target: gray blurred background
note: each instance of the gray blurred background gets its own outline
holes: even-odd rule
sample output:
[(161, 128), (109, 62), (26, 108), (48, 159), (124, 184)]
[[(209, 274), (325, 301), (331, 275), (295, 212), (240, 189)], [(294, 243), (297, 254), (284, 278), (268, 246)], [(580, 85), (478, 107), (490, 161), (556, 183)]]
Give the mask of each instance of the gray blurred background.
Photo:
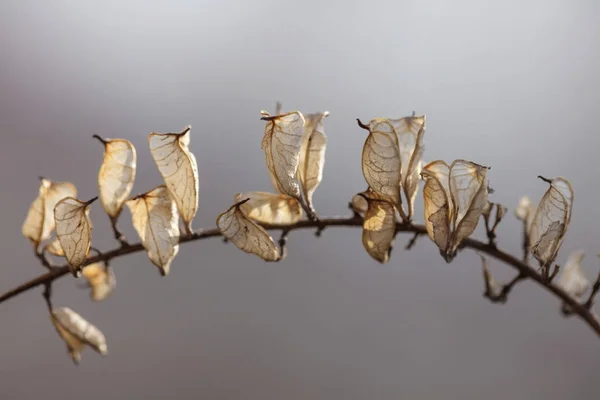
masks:
[[(38, 175), (75, 182), (83, 199), (94, 197), (103, 148), (91, 135), (131, 139), (138, 149), (138, 176), (133, 193), (148, 191), (162, 181), (146, 147), (149, 132), (179, 131), (187, 124), (192, 124), (192, 144), (200, 169), (200, 205), (194, 227), (214, 227), (216, 216), (231, 204), (236, 191), (272, 190), (260, 145), (264, 124), (259, 119), (260, 109), (274, 110), (275, 100), (301, 112), (331, 111), (325, 127), (329, 142), (324, 180), (314, 199), (321, 216), (346, 215), (349, 198), (366, 187), (359, 164), (365, 132), (357, 127), (354, 118), (399, 117), (414, 111), (427, 114), (426, 160), (464, 158), (493, 167), (488, 176), (495, 191), (491, 199), (511, 207), (511, 213), (499, 230), (501, 248), (520, 252), (520, 226), (511, 214), (521, 194), (538, 201), (547, 186), (535, 176), (566, 176), (575, 187), (575, 206), (571, 226), (558, 261), (563, 263), (571, 250), (586, 249), (585, 269), (591, 277), (598, 269), (599, 235), (597, 154), (600, 144), (596, 124), (600, 101), (600, 3), (593, 1), (436, 1), (352, 2), (332, 1), (43, 1), (5, 0), (0, 3), (0, 174), (1, 192), (0, 291), (4, 291), (43, 272), (19, 231), (30, 203), (37, 196)], [(359, 229), (329, 229), (318, 239), (308, 230), (291, 234), (288, 259), (278, 265), (266, 263), (216, 239), (183, 245), (168, 277), (162, 279), (143, 253), (116, 260), (117, 290), (107, 301), (93, 304), (68, 276), (56, 283), (55, 305), (68, 305), (102, 329), (110, 342), (106, 359), (86, 349), (80, 368), (74, 367), (51, 324), (38, 288), (0, 305), (0, 399), (8, 399), (306, 399), (585, 399), (599, 396), (600, 340), (582, 321), (561, 317), (557, 300), (531, 282), (518, 285), (505, 306), (492, 305), (482, 297), (483, 286), (478, 255), (465, 250), (448, 266), (428, 239), (422, 238), (411, 252), (401, 250), (410, 237), (400, 234), (390, 264), (378, 265), (362, 249)], [(104, 250), (116, 246), (99, 203), (93, 207), (94, 245)], [(500, 279), (511, 279), (513, 270), (491, 261), (492, 272)], [(126, 210), (120, 223), (129, 238), (136, 239)], [(416, 220), (423, 220), (420, 196)]]

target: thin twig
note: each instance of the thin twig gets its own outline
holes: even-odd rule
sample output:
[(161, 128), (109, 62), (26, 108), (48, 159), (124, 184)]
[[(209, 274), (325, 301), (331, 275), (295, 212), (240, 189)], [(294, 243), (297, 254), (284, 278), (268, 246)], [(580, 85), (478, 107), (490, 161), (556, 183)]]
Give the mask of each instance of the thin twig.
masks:
[(126, 246), (129, 244), (126, 238), (123, 233), (119, 230), (117, 224), (118, 220), (118, 216), (114, 218), (110, 217), (111, 228), (112, 228), (115, 239), (122, 245), (120, 246)]
[[(461, 248), (469, 248), (486, 254), (516, 269), (525, 278), (531, 279), (568, 305), (579, 317), (585, 321), (596, 334), (600, 337), (600, 323), (592, 311), (588, 309), (585, 305), (578, 302), (560, 287), (551, 282), (547, 282), (541, 274), (533, 268), (512, 255), (488, 244), (475, 239), (467, 238), (462, 243)], [(362, 227), (363, 219), (354, 217), (337, 217), (320, 219), (318, 222), (305, 220), (289, 225), (269, 225), (261, 224), (266, 230), (286, 230), (291, 231), (301, 229), (313, 229), (322, 225), (329, 227)], [(66, 265), (61, 267), (54, 267), (48, 272), (18, 286), (0, 296), (0, 303), (4, 302), (34, 288), (54, 281), (68, 274), (70, 268)], [(144, 251), (143, 246), (139, 243), (118, 248), (105, 252), (101, 255), (87, 259), (83, 266), (102, 261), (109, 261), (118, 257)], [(221, 236), (221, 232), (215, 228), (197, 231), (193, 236), (181, 237), (180, 243), (188, 242)], [(396, 223), (396, 232), (404, 232), (426, 234), (426, 228), (422, 225)]]
[(54, 267), (53, 266), (48, 259), (46, 254), (43, 250), (39, 252), (35, 249), (34, 248), (34, 253), (42, 265), (44, 267), (49, 270), (50, 270)]

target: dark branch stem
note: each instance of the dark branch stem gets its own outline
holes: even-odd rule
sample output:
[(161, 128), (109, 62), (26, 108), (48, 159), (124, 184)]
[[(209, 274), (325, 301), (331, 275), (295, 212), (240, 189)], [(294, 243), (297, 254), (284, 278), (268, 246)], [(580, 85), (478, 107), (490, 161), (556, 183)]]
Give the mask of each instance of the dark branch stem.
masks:
[(53, 307), (51, 298), (52, 296), (52, 282), (50, 281), (51, 282), (46, 282), (44, 285), (44, 290), (42, 294), (42, 295), (49, 310), (51, 311)]
[[(475, 239), (468, 238), (463, 241), (461, 248), (469, 248), (488, 255), (510, 266), (519, 272), (519, 279), (531, 279), (544, 288), (570, 307), (572, 311), (585, 321), (596, 334), (600, 337), (600, 323), (593, 312), (586, 305), (578, 302), (560, 287), (548, 281), (536, 270), (516, 257), (493, 246)], [(363, 222), (362, 218), (354, 216), (352, 217), (338, 217), (322, 219), (317, 221), (303, 220), (293, 224), (284, 226), (278, 225), (261, 225), (268, 230), (284, 230), (289, 232), (301, 229), (312, 229), (324, 226), (329, 227), (362, 227)], [(39, 286), (48, 284), (64, 276), (69, 274), (69, 267), (67, 265), (60, 267), (51, 267), (49, 272), (39, 276), (7, 292), (0, 296), (0, 304), (22, 293)], [(105, 252), (101, 255), (89, 258), (83, 266), (102, 261), (107, 262), (115, 258), (130, 254), (145, 251), (140, 242), (132, 245), (128, 245)], [(180, 243), (188, 242), (222, 236), (218, 229), (199, 230), (193, 236), (180, 237)], [(426, 235), (426, 230), (423, 225), (403, 224), (399, 222), (396, 226), (396, 232)]]

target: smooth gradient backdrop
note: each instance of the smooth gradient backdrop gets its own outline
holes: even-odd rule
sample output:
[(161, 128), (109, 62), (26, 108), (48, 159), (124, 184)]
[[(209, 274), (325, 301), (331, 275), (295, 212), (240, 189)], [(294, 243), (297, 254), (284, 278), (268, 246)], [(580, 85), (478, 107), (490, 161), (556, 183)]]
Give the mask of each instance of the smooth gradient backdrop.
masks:
[[(191, 123), (191, 149), (197, 156), (200, 179), (200, 204), (194, 227), (214, 227), (216, 216), (232, 204), (235, 192), (272, 189), (260, 144), (263, 135), (262, 108), (272, 112), (278, 99), (286, 110), (331, 111), (326, 121), (328, 144), (324, 179), (314, 198), (317, 210), (323, 216), (348, 215), (347, 201), (366, 187), (359, 164), (365, 132), (356, 126), (355, 118), (400, 117), (415, 111), (427, 115), (425, 160), (465, 158), (492, 167), (488, 177), (495, 193), (489, 198), (512, 208), (499, 230), (500, 247), (520, 254), (520, 226), (511, 213), (521, 195), (529, 194), (536, 203), (548, 186), (535, 176), (567, 176), (575, 188), (574, 216), (558, 260), (562, 264), (573, 249), (586, 249), (585, 268), (590, 277), (597, 274), (600, 230), (597, 118), (600, 112), (600, 3), (592, 0), (498, 1), (248, 1), (61, 1), (1, 0), (0, 7), (0, 292), (44, 272), (19, 229), (38, 188), (38, 175), (75, 182), (83, 200), (97, 195), (96, 179), (104, 149), (91, 135), (129, 138), (138, 149), (138, 172), (133, 193), (145, 192), (162, 182), (146, 146), (149, 132), (174, 132)], [(65, 277), (55, 285), (54, 304), (70, 306), (104, 331), (110, 352), (105, 359), (86, 349), (80, 367), (75, 367), (51, 324), (38, 288), (0, 305), (0, 399), (238, 399), (251, 400), (400, 399), (587, 399), (599, 396), (600, 339), (577, 318), (562, 318), (557, 300), (531, 282), (518, 285), (505, 305), (493, 305), (484, 298), (479, 256), (465, 250), (448, 266), (428, 238), (422, 238), (411, 252), (401, 250), (411, 236), (400, 234), (390, 264), (379, 265), (362, 250), (360, 229), (331, 228), (318, 239), (309, 231), (291, 233), (288, 258), (280, 264), (266, 263), (216, 239), (183, 245), (165, 279), (142, 253), (115, 260), (116, 292), (103, 303), (93, 303), (73, 278)], [(93, 205), (94, 245), (105, 250), (116, 246), (100, 204)], [(511, 279), (514, 271), (491, 260), (490, 265), (497, 279)], [(120, 223), (129, 238), (137, 240), (127, 209)], [(416, 220), (422, 222), (422, 200), (419, 196)]]

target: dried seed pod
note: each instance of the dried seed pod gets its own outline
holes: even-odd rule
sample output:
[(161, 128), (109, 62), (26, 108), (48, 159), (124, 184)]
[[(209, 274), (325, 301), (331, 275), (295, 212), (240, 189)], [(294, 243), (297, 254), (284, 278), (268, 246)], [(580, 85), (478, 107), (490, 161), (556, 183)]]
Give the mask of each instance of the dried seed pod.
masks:
[(302, 114), (298, 111), (295, 111), (275, 116), (271, 116), (267, 113), (263, 111), (263, 118), (266, 122), (264, 134), (261, 145), (262, 149), (265, 153), (267, 166), (269, 170), (271, 179), (275, 187), (279, 192), (296, 198), (300, 198), (300, 188), (296, 180), (300, 160), (300, 156), (305, 120)]
[(86, 345), (102, 355), (107, 355), (107, 346), (105, 337), (99, 329), (87, 321), (78, 314), (67, 307), (62, 307), (51, 310), (50, 317), (53, 324), (58, 333), (66, 343), (69, 355), (75, 364), (79, 364), (81, 357), (81, 353)]
[(444, 161), (435, 161), (430, 163), (423, 168), (422, 175), (426, 182), (423, 192), (424, 198), (426, 228), (430, 237), (438, 246), (447, 261), (451, 261), (462, 241), (470, 236), (476, 228), (479, 218), (487, 207), (488, 185), (486, 173), (488, 168), (475, 163), (463, 160), (455, 160), (449, 167)]
[(176, 205), (165, 185), (161, 185), (126, 202), (127, 207), (131, 210), (133, 225), (138, 234), (151, 262), (157, 266), (162, 276), (166, 276), (170, 270), (170, 266), (179, 249), (179, 223)]
[(99, 197), (103, 207), (106, 212), (112, 219), (116, 219), (120, 215), (125, 201), (129, 195), (133, 187), (136, 173), (136, 150), (132, 143), (124, 139), (104, 139), (97, 135), (93, 136), (103, 143), (105, 148), (103, 162), (99, 170), (98, 179)]
[(38, 196), (31, 205), (28, 212), (22, 227), (22, 234), (26, 237), (33, 243), (36, 250), (42, 241), (48, 239), (55, 228), (54, 211), (55, 204), (66, 197), (77, 197), (77, 190), (73, 184), (69, 182), (54, 182), (48, 179), (42, 178)]
[(400, 183), (401, 185), (401, 165), (400, 152), (398, 144), (398, 138), (392, 125), (388, 119), (378, 118), (371, 121), (368, 126), (369, 134), (363, 147), (362, 158), (362, 169), (366, 182), (373, 191), (396, 206), (401, 211)]
[(197, 212), (198, 204), (199, 188), (197, 162), (195, 156), (189, 149), (191, 126), (187, 126), (181, 133), (151, 133), (148, 138), (151, 154), (165, 182), (168, 189), (176, 204), (180, 216), (184, 223), (188, 234), (192, 234), (192, 221)]
[(388, 263), (391, 253), (392, 243), (396, 233), (396, 229), (395, 210), (393, 204), (374, 193), (369, 191), (358, 194), (367, 202), (367, 210), (364, 217), (363, 224), (362, 240), (364, 248), (371, 257), (381, 263)]
[(281, 194), (275, 194), (264, 192), (248, 192), (235, 194), (234, 202), (239, 202), (247, 198), (250, 199), (239, 207), (245, 215), (254, 221), (266, 224), (281, 225), (292, 224), (298, 222), (301, 218), (303, 214), (301, 206), (297, 199), (287, 195)]
[(300, 182), (303, 194), (309, 209), (314, 211), (312, 196), (322, 180), (325, 161), (325, 155), (327, 143), (327, 139), (324, 132), (324, 118), (328, 116), (330, 112), (326, 111), (322, 113), (311, 114), (305, 115), (305, 123), (297, 175)]
[(54, 209), (54, 214), (56, 226), (56, 233), (62, 249), (67, 260), (71, 273), (76, 277), (87, 258), (91, 245), (92, 222), (89, 217), (90, 205), (98, 198), (96, 197), (86, 202), (81, 201), (72, 197), (67, 197), (58, 202)]
[(423, 165), (423, 155), (424, 149), (423, 138), (426, 127), (426, 118), (424, 114), (421, 116), (411, 116), (389, 120), (392, 124), (398, 136), (401, 164), (401, 185), (407, 201), (407, 207), (406, 214), (408, 219), (411, 220), (414, 212), (414, 204), (418, 190), (418, 185)]
[(550, 266), (555, 260), (570, 222), (574, 195), (571, 184), (565, 178), (560, 177), (553, 179), (541, 178), (550, 184), (548, 189), (540, 201), (532, 220), (529, 235), (532, 253), (539, 262), (546, 275)]
[(218, 227), (222, 234), (244, 252), (254, 254), (266, 261), (277, 261), (279, 258), (279, 252), (271, 236), (262, 228), (245, 215), (241, 208), (245, 202), (249, 201), (249, 199), (244, 199), (230, 207), (228, 210), (220, 214), (216, 221)]

